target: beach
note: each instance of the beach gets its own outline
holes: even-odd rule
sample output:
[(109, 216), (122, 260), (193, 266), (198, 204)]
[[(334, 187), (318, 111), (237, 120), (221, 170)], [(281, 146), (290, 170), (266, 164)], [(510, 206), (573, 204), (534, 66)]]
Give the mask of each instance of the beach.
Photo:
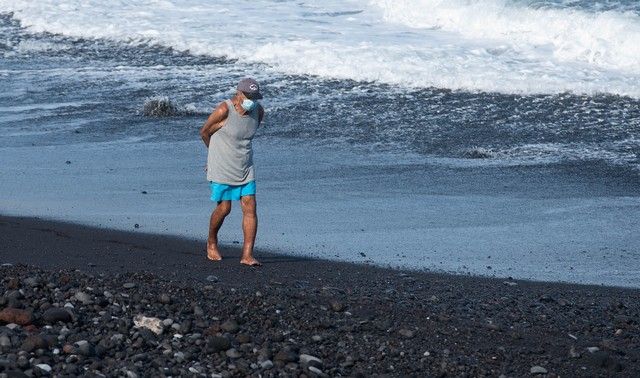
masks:
[[(640, 5), (634, 1), (433, 0), (217, 1), (215, 5), (203, 0), (104, 3), (97, 0), (0, 0), (0, 325), (0, 378), (32, 376), (200, 376), (401, 377), (640, 376)], [(265, 265), (254, 269), (238, 264), (243, 237), (240, 203), (235, 203), (218, 236), (225, 260), (207, 261), (204, 250), (213, 203), (206, 174), (207, 151), (199, 130), (217, 105), (235, 95), (239, 80), (250, 77), (258, 81), (265, 114), (252, 142), (258, 221), (255, 256)]]
[[(388, 269), (367, 265), (307, 258), (294, 258), (258, 250), (263, 267), (251, 268), (239, 265), (239, 248), (224, 248), (222, 262), (207, 261), (201, 241), (165, 236), (108, 230), (43, 220), (2, 216), (1, 220), (3, 306), (27, 310), (33, 317), (21, 327), (0, 326), (4, 340), (0, 374), (17, 369), (43, 375), (39, 365), (50, 365), (52, 374), (138, 375), (253, 376), (476, 376), (634, 376), (640, 373), (639, 290), (614, 287), (551, 283)], [(165, 322), (159, 334), (135, 326), (134, 318), (139, 315)], [(67, 310), (72, 316), (65, 322), (52, 322), (44, 314), (53, 307)], [(31, 352), (35, 359), (25, 359)]]

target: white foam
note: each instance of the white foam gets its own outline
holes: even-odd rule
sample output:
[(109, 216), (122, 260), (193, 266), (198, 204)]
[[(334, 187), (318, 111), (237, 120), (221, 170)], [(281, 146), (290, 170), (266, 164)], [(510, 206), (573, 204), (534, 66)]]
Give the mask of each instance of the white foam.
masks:
[(578, 62), (594, 67), (624, 71), (636, 75), (640, 70), (640, 16), (632, 13), (621, 13), (610, 11), (591, 13), (577, 9), (537, 9), (514, 5), (504, 0), (473, 1), (463, 0), (372, 0), (372, 4), (380, 7), (383, 11), (385, 20), (420, 29), (439, 29), (458, 33), (464, 37), (476, 39), (487, 38), (505, 45), (494, 50), (496, 54), (502, 53), (506, 48), (518, 50), (524, 56), (537, 54), (530, 49), (544, 49), (555, 61), (573, 63)]
[(321, 77), (386, 83), (409, 87), (431, 87), (507, 93), (607, 93), (640, 97), (640, 16), (629, 12), (588, 12), (571, 8), (553, 9), (536, 9), (499, 0), (481, 2), (469, 0), (438, 1), (434, 0), (365, 1), (283, 2), (268, 0), (245, 2), (222, 0), (214, 4), (203, 0), (162, 0), (104, 2), (96, 0), (42, 0), (37, 2), (26, 0), (0, 0), (0, 11), (12, 12), (22, 25), (35, 32), (48, 32), (83, 38), (106, 38), (127, 43), (155, 43), (193, 53), (237, 59), (241, 62), (265, 64), (266, 73), (313, 75)]

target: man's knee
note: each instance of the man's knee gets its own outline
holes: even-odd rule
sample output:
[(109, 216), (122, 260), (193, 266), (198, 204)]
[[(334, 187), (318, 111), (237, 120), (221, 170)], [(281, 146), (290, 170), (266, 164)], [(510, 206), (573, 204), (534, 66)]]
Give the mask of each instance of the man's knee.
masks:
[(252, 215), (256, 214), (256, 204), (255, 197), (253, 196), (245, 196), (241, 197), (241, 205), (243, 213), (247, 215)]
[(217, 208), (220, 213), (225, 216), (229, 214), (231, 210), (231, 201), (222, 201), (218, 202)]

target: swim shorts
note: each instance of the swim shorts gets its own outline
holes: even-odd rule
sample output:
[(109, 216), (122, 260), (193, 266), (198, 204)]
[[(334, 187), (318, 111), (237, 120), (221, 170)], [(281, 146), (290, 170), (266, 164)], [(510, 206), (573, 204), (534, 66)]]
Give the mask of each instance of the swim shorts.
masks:
[(211, 200), (216, 202), (224, 200), (240, 200), (241, 196), (255, 195), (256, 191), (256, 186), (255, 181), (251, 181), (245, 184), (236, 186), (232, 185), (223, 184), (210, 181), (211, 195)]

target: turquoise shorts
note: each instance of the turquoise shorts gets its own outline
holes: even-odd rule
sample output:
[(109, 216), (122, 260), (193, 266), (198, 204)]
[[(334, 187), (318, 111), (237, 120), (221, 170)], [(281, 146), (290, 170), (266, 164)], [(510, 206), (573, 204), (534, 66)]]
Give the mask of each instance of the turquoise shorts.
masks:
[(256, 186), (255, 181), (251, 181), (245, 184), (236, 186), (232, 185), (223, 184), (210, 181), (211, 195), (211, 200), (216, 202), (226, 200), (239, 200), (243, 196), (256, 195)]

